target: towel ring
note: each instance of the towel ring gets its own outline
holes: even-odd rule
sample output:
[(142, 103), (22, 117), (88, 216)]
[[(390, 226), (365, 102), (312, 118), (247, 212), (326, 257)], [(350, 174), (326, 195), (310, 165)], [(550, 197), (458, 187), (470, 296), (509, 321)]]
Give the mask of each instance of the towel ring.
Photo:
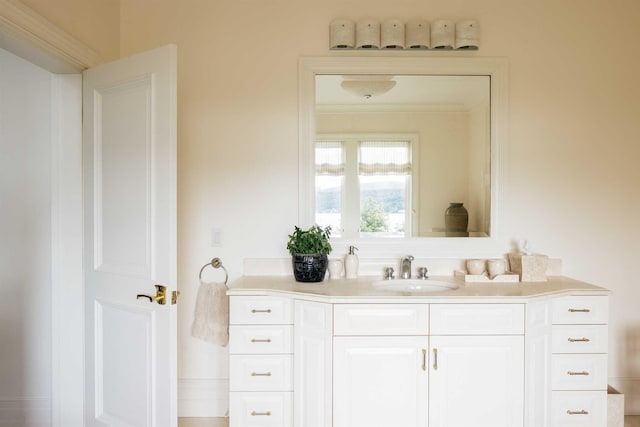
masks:
[(228, 273), (226, 269), (222, 264), (222, 262), (219, 257), (218, 259), (217, 257), (212, 259), (210, 263), (205, 264), (200, 270), (199, 275), (199, 279), (202, 280), (202, 275), (203, 271), (207, 266), (211, 266), (214, 268), (222, 268), (223, 271), (224, 269), (225, 277), (224, 284), (227, 285), (228, 279)]

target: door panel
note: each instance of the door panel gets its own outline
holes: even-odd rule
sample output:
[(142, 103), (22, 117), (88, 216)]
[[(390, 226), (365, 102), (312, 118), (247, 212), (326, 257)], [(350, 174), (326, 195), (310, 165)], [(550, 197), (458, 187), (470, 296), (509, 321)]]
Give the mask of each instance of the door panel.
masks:
[(334, 337), (334, 427), (426, 427), (428, 423), (428, 374), (426, 364), (426, 352), (428, 348), (428, 338), (424, 336), (383, 336), (379, 337)]
[[(84, 229), (86, 396), (86, 426), (176, 427), (177, 423), (177, 378), (176, 307), (171, 304), (171, 292), (176, 289), (176, 46), (167, 46), (87, 70), (83, 77), (83, 141)], [(137, 299), (138, 293), (155, 297), (157, 283), (167, 287), (167, 304), (163, 305), (144, 297)]]
[(523, 425), (523, 387), (524, 343), (523, 336), (430, 336), (429, 427), (515, 427)]

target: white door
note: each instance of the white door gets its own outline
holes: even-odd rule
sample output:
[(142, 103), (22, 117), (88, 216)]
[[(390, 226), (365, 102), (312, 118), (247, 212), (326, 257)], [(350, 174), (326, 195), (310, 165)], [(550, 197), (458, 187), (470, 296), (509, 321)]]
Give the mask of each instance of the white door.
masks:
[[(167, 46), (88, 70), (84, 73), (83, 88), (84, 275), (85, 281), (85, 378), (86, 426), (135, 427), (175, 427), (177, 423), (177, 371), (176, 306), (172, 304), (172, 295), (176, 288), (176, 89), (177, 51), (175, 46)], [(137, 294), (156, 295), (155, 285), (166, 286), (165, 304), (142, 297), (137, 300)]]
[(524, 345), (523, 336), (430, 336), (429, 427), (517, 427), (523, 425)]
[(426, 353), (428, 349), (428, 336), (386, 336), (382, 337), (334, 337), (334, 410), (333, 427), (427, 427), (428, 419), (428, 373)]

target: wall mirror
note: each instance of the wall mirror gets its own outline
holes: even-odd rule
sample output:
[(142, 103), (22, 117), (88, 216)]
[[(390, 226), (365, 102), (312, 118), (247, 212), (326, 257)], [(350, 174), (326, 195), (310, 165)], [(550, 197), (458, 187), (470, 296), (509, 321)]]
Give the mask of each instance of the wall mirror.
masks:
[[(500, 175), (506, 120), (506, 62), (502, 59), (486, 58), (327, 57), (301, 59), (299, 73), (300, 81), (300, 223), (331, 225), (337, 237), (366, 244), (386, 244), (390, 241), (421, 244), (431, 241), (449, 242), (494, 240), (498, 233), (500, 210)], [(445, 212), (451, 203), (462, 203), (468, 213), (467, 230), (446, 228)]]

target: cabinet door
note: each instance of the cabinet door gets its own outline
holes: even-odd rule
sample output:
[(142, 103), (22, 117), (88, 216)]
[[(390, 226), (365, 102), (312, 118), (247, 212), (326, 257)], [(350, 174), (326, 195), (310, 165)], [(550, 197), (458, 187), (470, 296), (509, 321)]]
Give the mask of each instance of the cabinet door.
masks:
[(381, 337), (372, 336), (368, 337), (334, 337), (334, 410), (333, 427), (428, 427), (428, 373), (427, 360), (428, 340), (427, 336), (389, 336)]
[(523, 391), (524, 343), (523, 336), (432, 336), (430, 340), (429, 365), (430, 369), (429, 404), (429, 427), (515, 427), (523, 425)]

